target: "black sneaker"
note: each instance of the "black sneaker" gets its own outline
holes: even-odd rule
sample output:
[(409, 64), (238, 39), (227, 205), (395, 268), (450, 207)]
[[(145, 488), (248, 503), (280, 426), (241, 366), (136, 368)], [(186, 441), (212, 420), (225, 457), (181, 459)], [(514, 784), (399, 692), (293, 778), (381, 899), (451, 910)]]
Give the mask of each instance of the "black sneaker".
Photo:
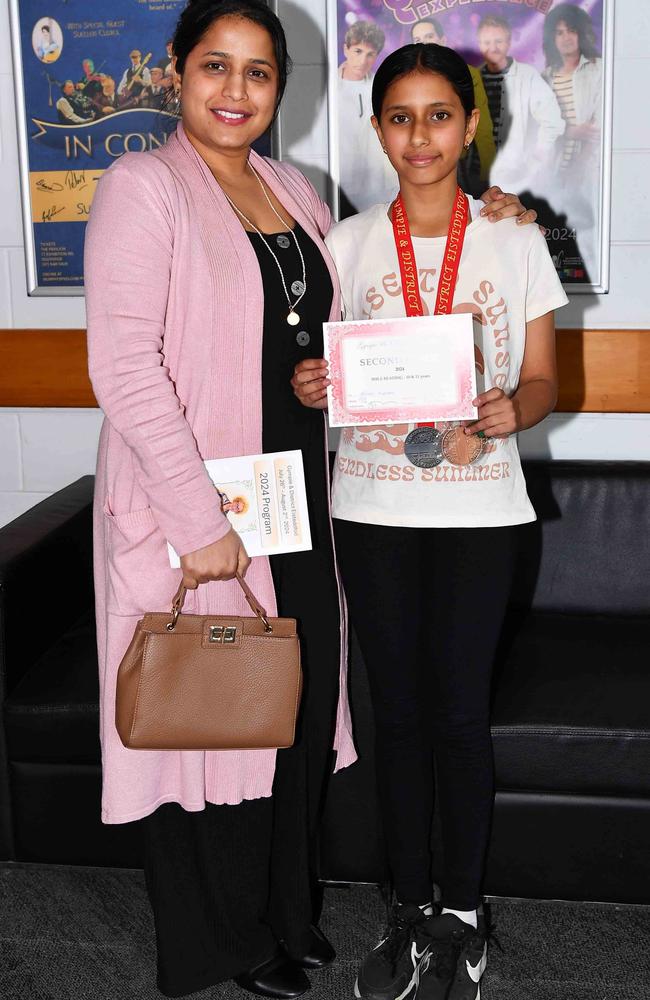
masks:
[(455, 975), (448, 996), (448, 1000), (480, 1000), (480, 981), (487, 964), (487, 941), (483, 922), (479, 916), (478, 931), (471, 927), (466, 932), (457, 962)]
[(427, 918), (417, 905), (394, 904), (390, 911), (389, 924), (381, 941), (369, 954), (360, 968), (354, 990), (355, 997), (361, 1000), (415, 1000), (420, 978), (420, 969), (429, 956), (431, 941), (427, 933), (427, 926), (434, 918)]
[(475, 929), (452, 914), (442, 914), (428, 922), (427, 931), (431, 938), (431, 949), (424, 966), (420, 971), (420, 988), (417, 996), (418, 1000), (480, 1000), (480, 979), (485, 969), (487, 949), (483, 918), (479, 914), (479, 928)]

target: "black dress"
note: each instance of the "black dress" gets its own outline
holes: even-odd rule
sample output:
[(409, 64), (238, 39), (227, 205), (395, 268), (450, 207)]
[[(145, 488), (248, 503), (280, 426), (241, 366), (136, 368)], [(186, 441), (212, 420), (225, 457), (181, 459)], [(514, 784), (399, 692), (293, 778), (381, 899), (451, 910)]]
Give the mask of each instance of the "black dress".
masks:
[[(322, 324), (329, 316), (333, 291), (330, 275), (318, 247), (297, 224), (294, 231), (305, 260), (308, 290), (296, 309), (302, 320), (294, 328), (285, 321), (289, 310), (277, 264), (260, 236), (249, 234), (260, 264), (265, 296), (262, 369), (263, 451), (301, 449), (305, 469), (313, 550), (270, 557), (279, 614), (297, 618), (305, 683), (295, 747), (278, 752), (272, 797), (229, 806), (206, 805), (204, 812), (188, 813), (175, 803), (163, 805), (142, 821), (145, 834), (145, 874), (156, 925), (159, 987), (168, 995), (177, 996), (200, 990), (250, 969), (273, 955), (280, 940), (297, 957), (309, 946), (309, 926), (318, 916), (318, 902), (314, 890), (315, 835), (328, 774), (331, 770), (339, 675), (340, 643), (339, 606), (330, 529), (323, 411), (306, 408), (296, 400), (290, 382), (295, 365), (300, 359), (323, 356)], [(281, 264), (292, 303), (297, 297), (290, 287), (302, 278), (302, 265), (291, 233), (264, 235)]]

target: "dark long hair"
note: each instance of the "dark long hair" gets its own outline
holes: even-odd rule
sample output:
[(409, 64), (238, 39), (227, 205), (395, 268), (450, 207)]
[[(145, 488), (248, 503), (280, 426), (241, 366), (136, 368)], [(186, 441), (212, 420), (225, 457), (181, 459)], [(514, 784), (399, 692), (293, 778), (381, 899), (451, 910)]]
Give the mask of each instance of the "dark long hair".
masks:
[(562, 3), (548, 14), (544, 24), (543, 45), (547, 66), (556, 68), (562, 65), (562, 59), (558, 51), (555, 41), (555, 31), (560, 21), (564, 21), (567, 27), (578, 34), (580, 52), (587, 60), (593, 60), (599, 56), (592, 20), (587, 12), (569, 3)]
[(433, 43), (426, 44), (416, 43), (403, 46), (386, 57), (378, 68), (373, 82), (372, 95), (372, 105), (375, 116), (380, 119), (386, 93), (394, 81), (414, 71), (428, 71), (433, 72), (447, 79), (459, 98), (468, 117), (475, 106), (473, 81), (466, 63), (453, 49)]
[(288, 53), (285, 32), (279, 19), (263, 0), (189, 0), (178, 21), (172, 42), (177, 72), (182, 75), (188, 57), (214, 22), (224, 17), (240, 17), (260, 26), (268, 32), (272, 40), (279, 74), (279, 84), (276, 105), (276, 116), (286, 88), (287, 81), (292, 65)]

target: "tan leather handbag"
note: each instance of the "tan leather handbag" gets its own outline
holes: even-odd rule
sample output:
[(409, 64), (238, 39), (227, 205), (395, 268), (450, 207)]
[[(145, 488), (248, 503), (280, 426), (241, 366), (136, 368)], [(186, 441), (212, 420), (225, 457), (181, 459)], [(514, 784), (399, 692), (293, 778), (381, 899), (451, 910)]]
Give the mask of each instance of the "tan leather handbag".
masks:
[(237, 577), (255, 617), (181, 614), (187, 590), (182, 585), (177, 592), (170, 613), (146, 613), (136, 626), (134, 636), (120, 665), (117, 678), (116, 727), (122, 742), (126, 748), (145, 750), (221, 750), (283, 748), (293, 745), (302, 685), (299, 642), (295, 619), (269, 618), (241, 576)]

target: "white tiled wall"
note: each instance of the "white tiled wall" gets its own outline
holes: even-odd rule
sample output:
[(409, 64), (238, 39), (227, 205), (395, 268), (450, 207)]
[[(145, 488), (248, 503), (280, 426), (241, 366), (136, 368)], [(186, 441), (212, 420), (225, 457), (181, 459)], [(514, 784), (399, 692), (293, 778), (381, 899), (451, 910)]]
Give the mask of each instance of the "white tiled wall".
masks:
[(99, 409), (23, 409), (18, 410), (0, 409), (0, 527), (52, 493), (83, 475), (94, 473), (98, 437), (103, 415)]
[(283, 157), (296, 164), (307, 175), (323, 198), (327, 198), (328, 152), (326, 29), (326, 0), (279, 0), (278, 8), (287, 36), (288, 46), (294, 65), (285, 96), (281, 116)]
[[(575, 296), (559, 318), (565, 327), (650, 328), (650, 307), (647, 294), (650, 263), (650, 121), (644, 102), (650, 71), (650, 2), (646, 0), (615, 0), (614, 136), (610, 294), (605, 296)], [(0, 526), (67, 482), (92, 471), (101, 413), (91, 410), (0, 410)], [(18, 163), (8, 18), (8, 0), (0, 0), (0, 186), (4, 204), (0, 217), (0, 327), (84, 328), (84, 307), (82, 298), (31, 298), (27, 297), (20, 209)], [(325, 30), (327, 0), (280, 0), (279, 5), (295, 66), (282, 108), (283, 156), (302, 168), (325, 197), (328, 163)], [(521, 436), (523, 454), (584, 458), (650, 458), (650, 415), (554, 414), (539, 427)], [(95, 6), (110, 5), (109, 0), (95, 0)]]
[(519, 450), (523, 458), (581, 459), (586, 460), (619, 460), (650, 461), (650, 420), (647, 414), (631, 414), (553, 413), (535, 427), (519, 435)]

